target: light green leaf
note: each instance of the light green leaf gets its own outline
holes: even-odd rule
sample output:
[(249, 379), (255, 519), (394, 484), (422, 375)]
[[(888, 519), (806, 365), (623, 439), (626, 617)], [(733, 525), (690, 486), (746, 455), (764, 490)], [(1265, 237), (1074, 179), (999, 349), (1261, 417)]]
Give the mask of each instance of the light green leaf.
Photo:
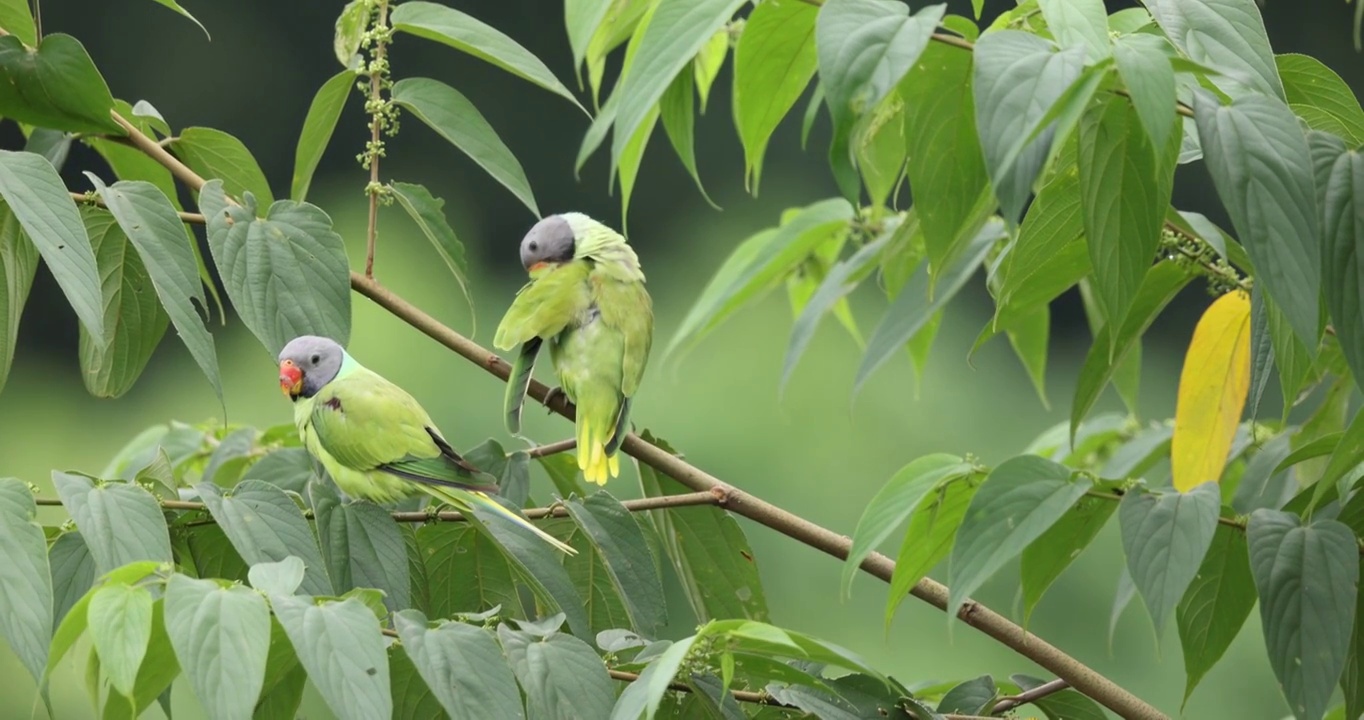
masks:
[(1089, 479), (1074, 477), (1070, 469), (1036, 456), (1024, 455), (1007, 460), (992, 471), (973, 497), (957, 535), (957, 541), (951, 555), (949, 611), (953, 618), (956, 610), (986, 579), (1059, 520), (1093, 485)]
[(177, 574), (170, 577), (165, 594), (165, 627), (192, 689), (210, 718), (225, 720), (250, 718), (263, 685), (269, 649), (271, 625), (269, 610), (262, 595), (240, 586), (221, 587), (215, 580), (196, 580)]
[(1344, 666), (1352, 636), (1343, 629), (1353, 625), (1360, 564), (1358, 542), (1348, 527), (1333, 520), (1318, 520), (1305, 526), (1291, 513), (1262, 509), (1251, 514), (1247, 527), (1251, 569), (1260, 600), (1260, 612), (1269, 659), (1281, 689), (1296, 717), (1319, 717), (1324, 713)]
[(1208, 481), (1187, 492), (1143, 492), (1137, 489), (1130, 490), (1120, 503), (1119, 518), (1128, 570), (1149, 611), (1158, 637), (1164, 627), (1164, 622), (1194, 579), (1213, 539), (1216, 527), (1220, 500), (1218, 484)]
[(858, 283), (881, 257), (882, 249), (893, 234), (885, 231), (880, 237), (864, 245), (852, 256), (834, 265), (805, 304), (795, 322), (784, 361), (780, 388), (785, 389), (800, 357), (808, 346), (820, 322), (828, 311), (836, 306), (845, 296), (856, 288)]
[(601, 553), (606, 569), (630, 616), (633, 629), (649, 638), (655, 636), (667, 620), (667, 616), (662, 581), (643, 532), (630, 513), (604, 489), (581, 500), (571, 498), (564, 504), (574, 521), (586, 532)]
[(1047, 589), (1062, 573), (1091, 543), (1117, 508), (1117, 504), (1109, 500), (1086, 496), (1080, 498), (1060, 519), (1023, 550), (1021, 561), (1021, 588), (1023, 596), (1025, 622)]
[(1354, 144), (1364, 143), (1364, 109), (1348, 84), (1333, 70), (1315, 58), (1303, 54), (1289, 53), (1274, 56), (1275, 62), (1284, 85), (1286, 99), (1290, 106), (1306, 106), (1323, 112), (1345, 131), (1344, 136)]
[(52, 595), (52, 618), (54, 626), (61, 624), (67, 614), (93, 584), (96, 576), (95, 561), (82, 537), (78, 531), (70, 531), (58, 536), (47, 552), (51, 571)]
[(349, 269), (342, 240), (332, 229), (330, 217), (314, 205), (283, 200), (271, 206), (263, 219), (258, 217), (256, 204), (248, 200), (244, 207), (229, 206), (220, 181), (209, 181), (200, 192), (200, 207), (207, 218), (207, 236), (217, 267), (222, 271), (228, 295), (240, 316), (273, 357), (289, 340), (304, 333), (327, 336), (344, 345), (349, 342), (350, 314)]
[(996, 292), (996, 312), (993, 322), (996, 329), (1006, 329), (1024, 321), (1092, 272), (1092, 268), (1085, 240), (1078, 172), (1073, 168), (1059, 173), (1043, 187), (1027, 211), (1019, 231), (1018, 238), (1009, 249), (998, 272), (999, 288)]
[[(164, 711), (169, 714), (169, 698), (168, 689), (181, 670), (165, 629), (164, 618), (164, 602), (158, 599), (152, 606), (151, 631), (141, 665), (136, 671), (136, 677), (129, 702), (106, 702), (102, 716), (104, 720), (132, 720), (150, 707), (153, 702), (159, 700)], [(92, 664), (98, 664), (100, 659), (91, 656)]]
[(669, 86), (660, 100), (659, 107), (659, 115), (671, 144), (685, 168), (693, 179), (702, 195), (712, 207), (718, 208), (706, 193), (696, 166), (694, 131), (695, 118), (694, 103), (695, 82), (694, 73), (684, 70), (677, 75)]
[(433, 2), (413, 1), (399, 4), (390, 15), (390, 22), (394, 30), (411, 34), (441, 43), (488, 62), (570, 101), (582, 109), (572, 94), (538, 58), (515, 41), (495, 28), (460, 11)]
[(49, 567), (49, 558), (43, 529), (36, 520), (37, 509), (32, 493), (26, 484), (14, 478), (0, 478), (0, 557), (5, 558), (0, 564), (0, 630), (11, 649), (36, 681), (41, 682), (53, 631), (53, 572)]
[(334, 588), (339, 594), (357, 588), (374, 588), (384, 592), (384, 605), (393, 612), (411, 607), (409, 570), (405, 542), (392, 517), (380, 506), (364, 501), (343, 501), (336, 491), (326, 484), (315, 482), (310, 485), (309, 492), (324, 560), (327, 564)]
[(429, 629), (426, 617), (416, 610), (406, 610), (395, 615), (394, 623), (406, 653), (427, 685), (451, 718), (500, 718), (517, 719), (525, 717), (516, 681), (491, 632), (485, 629), (458, 622), (446, 622)]
[[(106, 84), (81, 43), (69, 34), (53, 33), (44, 36), (34, 51), (27, 47), (13, 34), (0, 38), (0, 116), (35, 126), (78, 133), (125, 135), (125, 130), (111, 118), (114, 101)], [(13, 33), (27, 28), (14, 28)]]
[(815, 24), (819, 7), (799, 0), (774, 0), (758, 4), (749, 15), (735, 49), (733, 102), (735, 126), (744, 149), (746, 185), (755, 196), (758, 192), (763, 161), (770, 136), (803, 93), (816, 71)]
[(363, 720), (391, 717), (392, 709), (388, 660), (379, 625), (370, 609), (358, 598), (320, 604), (308, 597), (272, 595), (270, 601), (275, 613), (309, 678), (318, 689), (330, 709), (342, 720)]
[(600, 718), (611, 716), (615, 698), (615, 690), (600, 658), (587, 642), (566, 633), (554, 632), (544, 636), (537, 636), (528, 632), (513, 630), (501, 623), (497, 631), (504, 652), (526, 694), (531, 716), (541, 720), (574, 720), (587, 717)]
[(612, 0), (565, 0), (564, 6), (565, 24), (573, 56), (575, 72), (580, 68), (585, 58), (589, 44), (606, 17), (608, 9), (613, 5)]
[(1332, 164), (1329, 179), (1324, 186), (1325, 198), (1323, 237), (1323, 288), (1329, 313), (1342, 351), (1357, 382), (1364, 377), (1364, 318), (1361, 314), (1361, 285), (1364, 281), (1364, 258), (1360, 258), (1359, 249), (1364, 246), (1364, 155), (1357, 149), (1339, 155)]
[(358, 76), (355, 71), (347, 69), (329, 79), (319, 89), (310, 104), (296, 149), (290, 197), (296, 201), (303, 201), (306, 197), (316, 169), (329, 143), (338, 120)]
[(86, 477), (53, 470), (52, 480), (65, 508), (71, 515), (96, 562), (97, 571), (102, 574), (136, 561), (172, 562), (172, 555), (165, 519), (154, 497), (139, 486), (122, 483), (105, 483), (98, 485)]
[(365, 0), (352, 0), (344, 6), (335, 23), (334, 29), (333, 48), (335, 56), (342, 66), (353, 70), (357, 68), (361, 60), (357, 55), (363, 35), (369, 23), (373, 6)]
[(710, 38), (694, 58), (692, 67), (696, 89), (700, 102), (700, 114), (705, 115), (709, 93), (729, 52), (731, 35), (728, 27), (721, 27)]
[(100, 658), (101, 669), (115, 690), (127, 697), (132, 697), (138, 670), (146, 653), (152, 629), (153, 599), (147, 588), (121, 584), (112, 584), (95, 591), (92, 596), (88, 608), (89, 631), (94, 647)]
[(1153, 148), (1165, 148), (1176, 117), (1176, 91), (1174, 71), (1166, 51), (1166, 41), (1156, 36), (1144, 33), (1136, 33), (1119, 37), (1114, 44), (1113, 52), (1118, 72), (1127, 87), (1138, 118)]
[(899, 552), (887, 597), (885, 612), (885, 624), (888, 630), (896, 610), (911, 589), (951, 552), (954, 539), (972, 499), (982, 480), (981, 475), (974, 474), (941, 486), (921, 504), (912, 516)]
[[(392, 91), (392, 100), (410, 111), (444, 138), (471, 158), (510, 191), (538, 217), (539, 211), (529, 183), (520, 164), (479, 111), (458, 91), (438, 81), (426, 78), (407, 78), (396, 83)], [(423, 5), (429, 3), (413, 2), (405, 5)]]
[(227, 535), (235, 548), (248, 565), (282, 561), (292, 555), (300, 559), (305, 567), (305, 576), (302, 582), (302, 592), (309, 595), (333, 595), (333, 586), (327, 575), (326, 568), (311, 527), (294, 501), (279, 488), (262, 481), (248, 480), (240, 483), (227, 494), (211, 483), (200, 483), (195, 488), (215, 520)]
[(1239, 529), (1218, 524), (1211, 545), (1192, 583), (1177, 606), (1176, 619), (1182, 646), (1187, 680), (1184, 696), (1186, 701), (1201, 680), (1223, 655), (1239, 632), (1256, 601), (1254, 581), (1251, 575), (1246, 537)]
[(268, 595), (294, 595), (306, 576), (304, 562), (296, 556), (291, 555), (278, 562), (260, 562), (251, 565), (249, 571), (249, 581), (252, 587)]
[(37, 45), (37, 34), (34, 19), (30, 9), (28, 0), (3, 0), (0, 4), (0, 26), (19, 39), (26, 45), (33, 46)]
[(1254, 0), (1149, 0), (1146, 5), (1156, 21), (1178, 48), (1194, 62), (1217, 71), (1207, 78), (1222, 91), (1234, 98), (1256, 93), (1283, 100), (1284, 89), (1277, 72), (1261, 13)]
[(641, 716), (653, 718), (659, 710), (671, 684), (679, 671), (681, 665), (698, 636), (693, 635), (673, 643), (660, 655), (649, 663), (640, 674), (639, 678), (622, 692), (610, 715), (610, 720), (638, 720)]
[(1061, 47), (1067, 48), (1078, 45), (1087, 47), (1089, 61), (1099, 60), (1113, 53), (1108, 33), (1108, 17), (1103, 0), (1038, 0), (1038, 6), (1049, 28)]
[(424, 186), (394, 181), (390, 186), (393, 196), (431, 243), (454, 276), (471, 308), (474, 304), (469, 291), (467, 277), (468, 265), (464, 247), (449, 224), (443, 211), (444, 200), (434, 197)]
[(0, 204), (0, 390), (2, 390), (9, 373), (17, 343), (19, 324), (36, 271), (39, 257), (36, 248), (22, 232), (17, 219), (7, 204)]
[(143, 261), (109, 212), (92, 208), (82, 208), (81, 215), (92, 244), (102, 281), (102, 292), (104, 303), (104, 326), (110, 336), (103, 339), (95, 338), (82, 326), (80, 330), (79, 351), (83, 382), (89, 392), (97, 397), (119, 397), (128, 391), (142, 373), (169, 325), (169, 317), (158, 300)]
[(245, 193), (249, 192), (255, 196), (255, 202), (259, 207), (268, 208), (273, 204), (274, 198), (266, 178), (255, 158), (239, 139), (223, 131), (205, 127), (190, 127), (182, 131), (169, 146), (181, 160), (199, 175), (209, 180), (219, 179), (224, 192), (239, 202), (246, 203)]
[(200, 28), (204, 32), (207, 39), (211, 40), (211, 36), (203, 25), (197, 19), (174, 0), (153, 0), (156, 2), (170, 9), (188, 19)]

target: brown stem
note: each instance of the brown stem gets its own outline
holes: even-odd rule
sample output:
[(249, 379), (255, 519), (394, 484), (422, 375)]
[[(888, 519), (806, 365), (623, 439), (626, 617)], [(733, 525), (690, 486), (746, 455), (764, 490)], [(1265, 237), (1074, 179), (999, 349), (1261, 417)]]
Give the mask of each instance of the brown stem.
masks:
[[(370, 102), (375, 105), (370, 127), (371, 135), (369, 154), (370, 183), (367, 189), (369, 195), (366, 243), (366, 253), (365, 276), (372, 279), (377, 232), (377, 222), (379, 191), (379, 160), (381, 153), (382, 134), (384, 119), (381, 103), (383, 83), (382, 65), (386, 54), (386, 43), (383, 38), (375, 39), (375, 46), (370, 73)], [(373, 28), (380, 29), (387, 27), (388, 0), (381, 0), (378, 4), (378, 19)]]
[(527, 454), (532, 458), (538, 458), (553, 455), (571, 450), (576, 447), (576, 438), (570, 438), (563, 440), (538, 446), (528, 449)]
[[(101, 198), (84, 193), (70, 192), (70, 195), (75, 202), (91, 204), (101, 207), (107, 208), (105, 201)], [(204, 216), (198, 213), (178, 212), (177, 214), (182, 222), (194, 224), (205, 224), (206, 221)]]
[(1056, 679), (1043, 684), (1017, 695), (1003, 698), (992, 708), (991, 713), (997, 715), (1071, 687), (1064, 679)]

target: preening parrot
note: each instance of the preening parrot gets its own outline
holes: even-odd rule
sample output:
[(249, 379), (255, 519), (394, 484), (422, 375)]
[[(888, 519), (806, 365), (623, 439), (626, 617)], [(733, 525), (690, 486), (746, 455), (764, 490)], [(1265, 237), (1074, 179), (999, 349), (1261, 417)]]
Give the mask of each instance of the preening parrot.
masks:
[(468, 464), (444, 439), (429, 416), (412, 396), (386, 379), (362, 366), (335, 341), (320, 336), (300, 336), (287, 343), (278, 357), (281, 390), (294, 401), (295, 423), (306, 450), (322, 464), (342, 491), (351, 496), (388, 504), (421, 491), (466, 513), (476, 505), (529, 530), (566, 553), (577, 554), (573, 548), (552, 537), (488, 496), (498, 490), (493, 477)]
[(651, 301), (636, 254), (619, 233), (581, 213), (563, 213), (545, 218), (532, 227), (520, 245), (520, 258), (531, 279), (519, 292), (497, 329), (493, 345), (503, 351), (519, 347), (508, 382), (504, 405), (508, 431), (519, 434), (521, 407), (540, 345), (547, 341), (561, 390), (576, 404), (576, 434), (579, 466), (587, 480), (602, 485), (620, 472), (617, 451), (627, 432), (630, 408), (644, 372), (652, 341), (653, 318)]

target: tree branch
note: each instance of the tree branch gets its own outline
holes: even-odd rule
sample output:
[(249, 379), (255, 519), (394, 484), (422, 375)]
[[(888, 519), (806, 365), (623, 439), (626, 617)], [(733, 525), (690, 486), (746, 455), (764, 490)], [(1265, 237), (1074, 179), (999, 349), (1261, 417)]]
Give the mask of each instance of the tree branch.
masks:
[(1070, 687), (1064, 679), (1056, 679), (1014, 696), (1006, 697), (1000, 700), (991, 710), (991, 715), (998, 715), (1015, 708), (1045, 697)]
[[(72, 191), (70, 195), (75, 202), (82, 204), (89, 204), (103, 208), (107, 208), (105, 201), (97, 196), (87, 193), (80, 193)], [(194, 224), (205, 224), (206, 221), (204, 216), (198, 213), (178, 212), (177, 214), (182, 222)]]
[(368, 223), (367, 227), (365, 276), (372, 278), (377, 234), (377, 219), (380, 190), (379, 175), (379, 160), (383, 153), (382, 133), (385, 126), (385, 112), (382, 94), (386, 69), (386, 52), (387, 38), (381, 34), (387, 29), (388, 0), (377, 0), (377, 20), (371, 27), (371, 31), (381, 33), (374, 40), (374, 53), (369, 67), (370, 93), (367, 108), (372, 114), (370, 127), (371, 137), (365, 156), (370, 174), (370, 180), (366, 190), (368, 197)]

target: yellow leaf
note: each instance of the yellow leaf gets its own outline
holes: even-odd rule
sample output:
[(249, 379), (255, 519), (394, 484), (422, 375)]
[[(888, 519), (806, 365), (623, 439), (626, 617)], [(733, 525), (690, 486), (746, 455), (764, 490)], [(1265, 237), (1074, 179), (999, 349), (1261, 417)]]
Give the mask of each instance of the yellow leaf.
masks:
[(1182, 493), (1204, 483), (1220, 479), (1247, 398), (1250, 376), (1250, 300), (1245, 292), (1237, 290), (1219, 297), (1200, 318), (1187, 352), (1179, 383), (1172, 447), (1173, 486)]

